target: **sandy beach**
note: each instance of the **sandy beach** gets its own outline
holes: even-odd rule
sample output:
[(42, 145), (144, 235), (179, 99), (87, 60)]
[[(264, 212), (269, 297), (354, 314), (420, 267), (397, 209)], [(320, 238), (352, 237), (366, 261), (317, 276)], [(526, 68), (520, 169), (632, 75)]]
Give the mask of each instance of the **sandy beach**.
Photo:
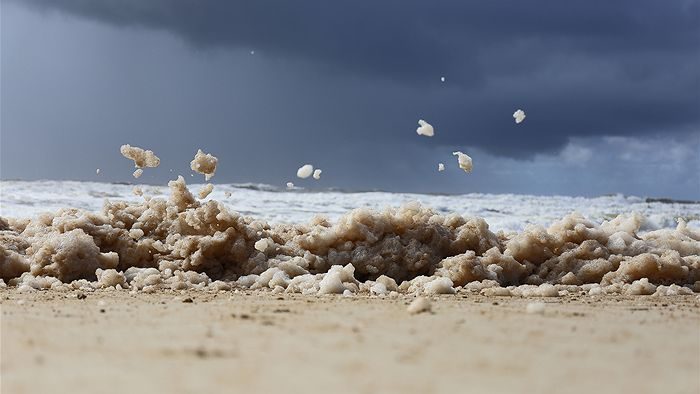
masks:
[[(329, 296), (319, 297), (261, 292), (185, 292), (165, 291), (154, 294), (131, 294), (125, 291), (19, 293), (11, 289), (0, 292), (2, 304), (2, 393), (67, 392), (244, 392), (248, 393), (291, 392), (423, 393), (434, 392), (497, 392), (696, 393), (700, 391), (700, 301), (697, 296), (645, 297), (571, 295), (555, 298), (485, 297), (473, 294), (432, 297), (432, 311), (411, 315), (405, 310), (413, 297), (382, 298)], [(544, 313), (526, 313), (527, 303), (545, 302)]]

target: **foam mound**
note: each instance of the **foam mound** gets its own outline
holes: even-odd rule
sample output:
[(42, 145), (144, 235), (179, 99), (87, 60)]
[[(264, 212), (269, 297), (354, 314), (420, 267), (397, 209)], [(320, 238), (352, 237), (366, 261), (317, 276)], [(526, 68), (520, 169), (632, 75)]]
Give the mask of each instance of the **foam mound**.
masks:
[(273, 292), (388, 296), (399, 293), (431, 295), (468, 291), (494, 296), (553, 297), (576, 291), (592, 294), (619, 294), (669, 296), (700, 291), (700, 231), (680, 220), (677, 228), (640, 233), (643, 218), (637, 214), (623, 215), (599, 225), (574, 212), (546, 228), (532, 226), (519, 233), (493, 233), (484, 219), (439, 214), (414, 202), (379, 212), (362, 208), (348, 212), (333, 224), (320, 216), (306, 224), (275, 225), (231, 211), (215, 200), (201, 202), (192, 195), (182, 177), (169, 183), (170, 193), (168, 199), (145, 197), (143, 202), (106, 201), (101, 213), (69, 208), (30, 219), (0, 219), (0, 279), (22, 291), (113, 288), (147, 292), (162, 289), (266, 289)]

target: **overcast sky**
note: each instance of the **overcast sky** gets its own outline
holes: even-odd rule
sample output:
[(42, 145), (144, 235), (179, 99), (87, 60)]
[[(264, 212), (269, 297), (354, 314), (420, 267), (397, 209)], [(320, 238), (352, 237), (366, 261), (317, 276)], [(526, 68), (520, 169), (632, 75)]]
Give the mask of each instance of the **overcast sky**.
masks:
[[(160, 184), (178, 174), (189, 175), (189, 163), (198, 147), (219, 157), (220, 165), (213, 182), (258, 182), (283, 186), (288, 180), (308, 188), (377, 189), (397, 191), (462, 193), (476, 192), (588, 195), (615, 193), (700, 200), (700, 1), (633, 0), (608, 2), (583, 1), (297, 1), (34, 0), (1, 2), (0, 175), (2, 179), (58, 179), (132, 181), (133, 164), (119, 155), (119, 145), (127, 143), (154, 150), (161, 158), (161, 167), (146, 170), (140, 181)], [(296, 168), (307, 162), (324, 169), (321, 182), (295, 179)], [(462, 173), (451, 153), (459, 149), (474, 158), (474, 173)], [(432, 139), (416, 135), (417, 119), (425, 119), (436, 128)], [(520, 107), (528, 113), (525, 122), (516, 126), (511, 114)], [(437, 173), (438, 161), (446, 163), (447, 171)]]

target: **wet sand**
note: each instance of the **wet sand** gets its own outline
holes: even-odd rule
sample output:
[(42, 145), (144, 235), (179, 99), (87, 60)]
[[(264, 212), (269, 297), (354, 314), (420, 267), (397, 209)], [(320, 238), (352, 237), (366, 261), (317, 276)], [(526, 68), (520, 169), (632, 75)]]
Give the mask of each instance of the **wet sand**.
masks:
[[(572, 295), (556, 298), (485, 297), (471, 294), (433, 297), (431, 313), (410, 314), (405, 310), (413, 297), (381, 298), (327, 296), (313, 297), (290, 294), (274, 295), (267, 292), (221, 293), (161, 291), (155, 294), (131, 294), (125, 291), (19, 293), (15, 290), (0, 290), (2, 365), (2, 393), (70, 392), (77, 393), (140, 392), (325, 393), (533, 392), (546, 393), (576, 392), (581, 393), (700, 393), (700, 301), (697, 296), (645, 297)], [(532, 302), (545, 302), (545, 314), (527, 314), (526, 305)]]

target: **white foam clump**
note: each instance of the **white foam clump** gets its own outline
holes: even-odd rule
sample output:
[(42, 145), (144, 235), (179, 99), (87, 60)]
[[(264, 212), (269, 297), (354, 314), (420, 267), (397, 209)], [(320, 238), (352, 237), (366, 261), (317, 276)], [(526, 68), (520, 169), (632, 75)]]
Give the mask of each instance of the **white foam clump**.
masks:
[(441, 82), (445, 82), (446, 78), (443, 76), (440, 78)]
[(454, 283), (449, 278), (445, 277), (438, 277), (424, 285), (424, 289), (427, 294), (454, 294), (455, 290), (453, 287)]
[(136, 186), (132, 188), (132, 193), (137, 196), (143, 196), (143, 192), (142, 188)]
[(179, 290), (196, 289), (202, 290), (212, 283), (206, 273), (200, 273), (193, 271), (181, 271), (176, 264), (165, 263), (158, 268), (142, 268), (132, 267), (126, 270), (123, 274), (126, 282), (132, 291), (141, 291), (147, 293), (163, 289)]
[(274, 245), (274, 241), (268, 238), (262, 238), (254, 243), (254, 248), (257, 250), (264, 253), (265, 252), (273, 245)]
[(345, 290), (350, 290), (345, 287), (342, 279), (350, 279), (347, 272), (340, 266), (332, 266), (329, 272), (325, 274), (323, 278), (319, 283), (319, 294), (343, 294)]
[(201, 174), (205, 175), (205, 180), (208, 181), (214, 176), (217, 168), (218, 162), (218, 158), (210, 154), (205, 153), (199, 148), (194, 158), (190, 164), (190, 168), (194, 171)]
[(198, 197), (201, 199), (205, 199), (213, 190), (214, 186), (211, 184), (207, 184), (200, 188), (200, 190), (198, 192)]
[(596, 284), (596, 285), (592, 287), (588, 290), (588, 294), (591, 296), (595, 296), (603, 294), (603, 289), (600, 285)]
[(433, 126), (424, 120), (423, 121), (422, 119), (418, 121), (419, 126), (416, 131), (418, 135), (420, 135), (430, 137), (434, 136), (434, 130)]
[(287, 189), (293, 189), (295, 186), (293, 182), (287, 182), (286, 185)]
[(526, 115), (524, 111), (520, 109), (517, 109), (513, 114), (513, 118), (515, 119), (515, 123), (518, 124), (522, 122), (526, 117)]
[(491, 296), (504, 297), (511, 296), (513, 295), (510, 289), (498, 286), (494, 286), (496, 287), (491, 287), (483, 288), (480, 292), (481, 295), (487, 296)]
[(544, 283), (538, 286), (532, 285), (523, 285), (515, 287), (511, 289), (511, 293), (516, 296), (529, 297), (559, 297), (559, 292), (555, 286), (549, 283)]
[(383, 296), (387, 294), (388, 292), (386, 285), (380, 282), (375, 282), (370, 287), (369, 286), (370, 294)]
[(624, 290), (625, 294), (630, 295), (651, 295), (655, 293), (657, 289), (657, 286), (649, 282), (649, 278), (642, 278), (635, 281), (630, 284), (626, 284)]
[(97, 168), (96, 170), (96, 174), (98, 174), (99, 176), (100, 172), (100, 168)]
[(114, 269), (107, 269), (103, 270), (98, 268), (96, 271), (97, 283), (99, 287), (104, 288), (121, 286), (119, 287), (126, 288), (126, 280), (125, 276), (121, 273)]
[(143, 170), (140, 168), (137, 169), (132, 173), (133, 177), (138, 179), (143, 173)]
[(316, 180), (320, 180), (322, 171), (321, 169), (315, 169), (313, 173), (313, 178)]
[(427, 298), (423, 297), (418, 297), (413, 301), (412, 301), (407, 308), (407, 312), (411, 314), (416, 314), (424, 312), (428, 312), (431, 311), (432, 306), (430, 302)]
[(442, 163), (438, 163), (438, 171), (441, 172), (445, 170), (445, 165)]
[(457, 291), (454, 288), (454, 282), (449, 277), (441, 276), (427, 276), (421, 275), (409, 280), (402, 282), (398, 289), (402, 292), (410, 294), (427, 294), (431, 295), (448, 294), (453, 294)]
[(652, 295), (656, 297), (661, 296), (671, 296), (688, 295), (692, 295), (693, 291), (686, 287), (675, 284), (669, 285), (671, 286), (659, 285), (656, 290)]
[(454, 151), (453, 155), (458, 157), (458, 163), (460, 168), (466, 172), (469, 173), (472, 171), (473, 165), (471, 157), (464, 153), (460, 151)]
[(310, 176), (311, 176), (314, 171), (314, 167), (310, 164), (306, 164), (302, 166), (297, 170), (297, 177), (304, 179), (309, 177)]
[(137, 147), (133, 147), (128, 144), (120, 146), (120, 151), (123, 156), (134, 161), (135, 168), (142, 168), (149, 167), (153, 168), (158, 166), (160, 163), (160, 159), (150, 150), (145, 150), (141, 148)]
[(528, 303), (526, 307), (526, 312), (529, 314), (543, 314), (545, 313), (545, 309), (546, 307), (544, 303), (540, 302), (531, 302), (533, 303)]

